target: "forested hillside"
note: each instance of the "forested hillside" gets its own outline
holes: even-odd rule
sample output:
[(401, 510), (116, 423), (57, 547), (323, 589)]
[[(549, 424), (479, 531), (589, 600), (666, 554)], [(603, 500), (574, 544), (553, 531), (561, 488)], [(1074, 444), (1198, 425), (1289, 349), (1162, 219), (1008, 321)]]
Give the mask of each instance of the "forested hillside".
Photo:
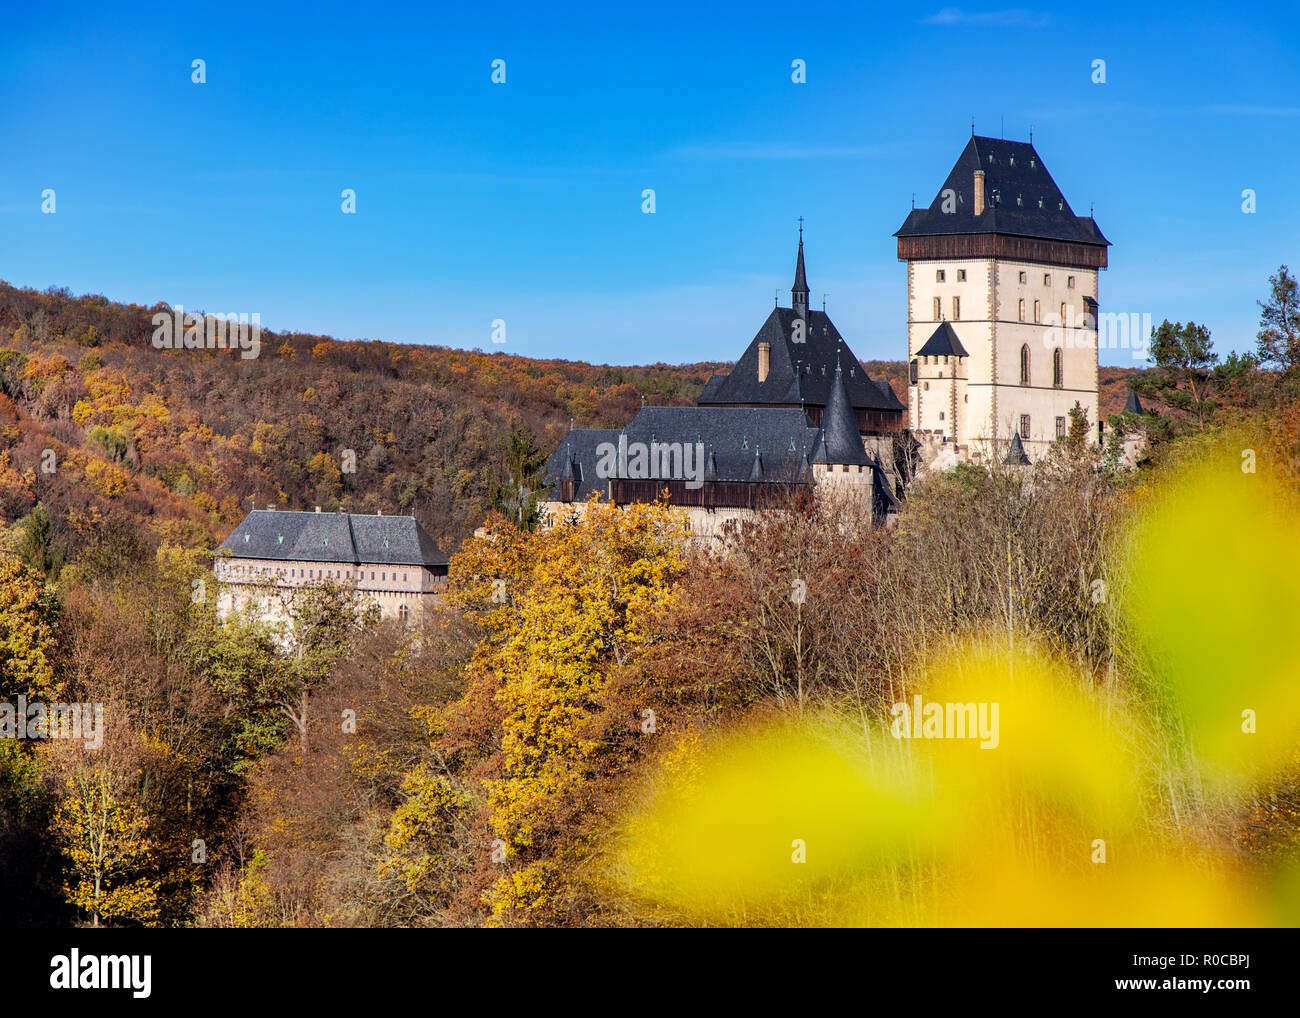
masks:
[[(1116, 377), (1138, 390), (1155, 414), (1113, 416), (1111, 434), (1143, 439), (1127, 464), (1116, 441), (1097, 448), (1082, 416), (1033, 468), (963, 466), (916, 483), (893, 526), (877, 529), (839, 502), (806, 496), (701, 548), (664, 506), (592, 507), (582, 525), (539, 529), (492, 510), (507, 471), (538, 456), (568, 424), (619, 425), (646, 401), (688, 403), (716, 366), (613, 368), (430, 348), (263, 334), (261, 356), (152, 348), (150, 309), (3, 287), (0, 297), (0, 922), (7, 925), (282, 926), (824, 924), (1293, 925), (1300, 860), (1300, 653), (1292, 623), (1300, 607), (1300, 300), (1284, 268), (1263, 310), (1258, 357), (1219, 359), (1203, 326), (1164, 322), (1153, 337), (1154, 369), (1106, 378), (1103, 407), (1123, 405)], [(304, 595), (290, 653), (257, 618), (216, 618), (211, 550), (249, 503), (414, 512), (452, 555), (447, 605), (414, 629), (378, 620), (353, 590), (327, 584)], [(888, 738), (891, 710), (920, 694), (1007, 704), (1006, 752), (969, 757)], [(97, 720), (76, 739), (19, 727), (19, 705), (76, 704)], [(1084, 861), (1100, 830), (1127, 866), (1099, 870)], [(1258, 739), (1243, 740), (1243, 703), (1259, 718)], [(900, 388), (902, 364), (868, 366)]]
[(192, 545), (220, 540), (255, 500), (258, 505), (413, 513), (446, 548), (454, 548), (483, 518), (490, 503), (490, 482), (505, 480), (503, 451), (513, 426), (529, 427), (547, 451), (574, 419), (576, 426), (614, 426), (627, 421), (642, 403), (690, 403), (717, 365), (614, 367), (379, 342), (339, 342), (323, 336), (262, 334), (260, 356), (243, 360), (238, 351), (156, 350), (151, 346), (152, 314), (169, 308), (117, 304), (100, 297), (20, 290), (0, 283), (0, 412), (5, 430), (0, 449), (0, 512), (11, 521), (27, 514), (39, 500), (50, 514), (54, 538), (74, 551), (79, 539), (72, 521), (95, 507), (145, 544), (162, 528)]

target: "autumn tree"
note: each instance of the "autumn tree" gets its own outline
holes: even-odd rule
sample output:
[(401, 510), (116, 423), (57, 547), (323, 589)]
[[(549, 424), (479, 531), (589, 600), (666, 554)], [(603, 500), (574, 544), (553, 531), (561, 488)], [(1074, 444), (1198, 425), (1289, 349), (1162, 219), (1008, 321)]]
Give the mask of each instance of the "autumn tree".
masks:
[(57, 601), (45, 588), (38, 573), (16, 557), (0, 553), (0, 696), (9, 699), (21, 693), (32, 699), (57, 699), (62, 686), (55, 673), (55, 636), (58, 613)]
[(90, 917), (92, 926), (122, 921), (152, 925), (158, 915), (157, 887), (152, 876), (153, 847), (148, 835), (149, 820), (131, 798), (123, 782), (106, 763), (75, 767), (66, 779), (63, 797), (54, 814), (53, 830), (69, 868), (64, 890), (69, 902)]

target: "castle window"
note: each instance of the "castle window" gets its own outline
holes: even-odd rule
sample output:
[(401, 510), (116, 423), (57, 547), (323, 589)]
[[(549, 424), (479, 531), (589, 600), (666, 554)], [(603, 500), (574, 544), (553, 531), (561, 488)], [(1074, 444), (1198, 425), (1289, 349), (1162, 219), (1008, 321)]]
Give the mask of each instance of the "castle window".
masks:
[(1056, 437), (1060, 439), (1064, 438), (1066, 434), (1066, 418), (1061, 416), (1055, 417)]
[(409, 611), (407, 605), (404, 603), (399, 605), (398, 612), (399, 619), (403, 622), (408, 621)]
[(1049, 286), (1050, 288), (1051, 282), (1051, 274), (1044, 274), (1044, 286)]
[(966, 270), (960, 268), (957, 272), (957, 280), (960, 282), (966, 281)]
[(936, 282), (945, 282), (945, 270), (936, 270)]
[(1029, 437), (1030, 425), (1030, 417), (1027, 413), (1020, 415), (1020, 423), (1019, 434), (1022, 439), (1026, 439)]
[(1035, 323), (1039, 323), (1041, 319), (1041, 301), (1035, 300), (1033, 304), (1033, 320)]
[(940, 412), (939, 414), (939, 418), (940, 422), (945, 420), (945, 416), (944, 412)]
[(1025, 301), (1023, 298), (1018, 301), (1018, 320), (1022, 322), (1025, 320)]
[(953, 320), (955, 321), (960, 319), (960, 298), (955, 296), (952, 299), (952, 305), (953, 309), (952, 316)]
[(1071, 275), (1067, 277), (1067, 287), (1071, 289), (1075, 288), (1075, 277)]
[(1060, 306), (1060, 316), (1062, 326), (1066, 325), (1067, 313), (1067, 306), (1066, 302), (1062, 302)]
[(918, 360), (914, 357), (910, 363), (910, 380), (911, 384), (916, 384), (918, 380)]
[(1062, 349), (1058, 348), (1053, 351), (1053, 383), (1054, 387), (1061, 388), (1063, 385), (1063, 354)]
[(941, 303), (941, 297), (933, 297), (933, 316), (935, 321), (940, 320), (942, 314)]
[(1020, 356), (1020, 384), (1025, 386), (1029, 385), (1030, 373), (1030, 352), (1028, 344), (1024, 344), (1021, 349)]
[(1018, 280), (1020, 284), (1025, 284), (1027, 281), (1027, 273), (1024, 271), (1020, 271)]
[(928, 381), (923, 384), (923, 390), (928, 391), (930, 386)]

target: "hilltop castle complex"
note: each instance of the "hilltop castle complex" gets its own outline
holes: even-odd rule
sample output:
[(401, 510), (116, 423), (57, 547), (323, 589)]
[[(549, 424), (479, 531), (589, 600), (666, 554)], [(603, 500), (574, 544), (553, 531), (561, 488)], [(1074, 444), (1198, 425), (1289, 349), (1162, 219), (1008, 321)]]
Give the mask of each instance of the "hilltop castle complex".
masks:
[(594, 491), (617, 504), (665, 498), (685, 513), (691, 532), (710, 535), (728, 520), (745, 517), (805, 486), (830, 484), (858, 496), (876, 521), (894, 510), (913, 469), (941, 469), (961, 461), (1032, 462), (1068, 430), (1070, 410), (1077, 405), (1092, 423), (1098, 421), (1098, 272), (1106, 267), (1108, 243), (1091, 217), (1076, 216), (1031, 144), (972, 136), (929, 208), (912, 210), (896, 234), (898, 257), (907, 264), (908, 403), (905, 408), (887, 383), (870, 379), (826, 313), (810, 309), (801, 227), (790, 307), (775, 307), (729, 374), (712, 376), (693, 407), (645, 407), (621, 430), (571, 430), (548, 461), (544, 511), (552, 521), (573, 517)]
[[(1098, 422), (1098, 279), (1110, 246), (1091, 217), (1076, 216), (1031, 144), (972, 136), (929, 207), (912, 209), (896, 234), (898, 259), (906, 263), (908, 392), (905, 406), (886, 381), (871, 379), (826, 312), (811, 309), (801, 224), (789, 307), (774, 307), (729, 373), (711, 376), (693, 407), (644, 407), (621, 429), (571, 429), (547, 461), (541, 510), (545, 526), (580, 517), (594, 493), (615, 505), (663, 500), (680, 512), (690, 532), (703, 537), (812, 488), (854, 501), (862, 515), (879, 524), (896, 510), (913, 474), (966, 461), (1029, 464), (1067, 432), (1073, 407)], [(219, 607), (224, 615), (253, 603), (264, 617), (290, 622), (297, 588), (333, 581), (354, 585), (392, 618), (413, 622), (441, 597), (448, 561), (414, 518), (253, 510), (218, 550)]]

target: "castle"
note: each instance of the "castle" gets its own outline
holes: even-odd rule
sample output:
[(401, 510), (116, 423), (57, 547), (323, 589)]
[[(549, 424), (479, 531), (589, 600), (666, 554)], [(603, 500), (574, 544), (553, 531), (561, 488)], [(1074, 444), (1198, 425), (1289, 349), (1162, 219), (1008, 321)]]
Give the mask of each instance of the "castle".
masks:
[[(789, 502), (798, 492), (816, 487), (853, 500), (873, 523), (888, 521), (914, 472), (946, 468), (960, 461), (1030, 464), (1068, 431), (1070, 411), (1077, 405), (1097, 427), (1089, 439), (1098, 440), (1098, 280), (1110, 247), (1092, 217), (1075, 216), (1032, 144), (972, 136), (929, 207), (913, 208), (896, 234), (898, 259), (906, 263), (908, 400), (905, 407), (885, 380), (871, 380), (826, 312), (811, 309), (801, 223), (790, 306), (773, 308), (730, 373), (711, 376), (693, 407), (644, 407), (622, 429), (571, 429), (547, 461), (540, 510), (545, 526), (581, 517), (596, 492), (613, 505), (667, 500), (695, 536), (714, 537), (729, 523)], [(322, 513), (252, 511), (218, 550), (219, 609), (223, 616), (253, 603), (264, 618), (290, 620), (296, 588), (332, 581), (352, 584), (392, 618), (414, 622), (442, 595), (448, 561), (414, 518)]]
[(1098, 279), (1110, 245), (1091, 217), (1076, 216), (1031, 143), (972, 136), (929, 208), (913, 208), (896, 234), (898, 259), (906, 263), (908, 402), (904, 408), (887, 383), (870, 380), (826, 313), (810, 309), (801, 227), (790, 308), (775, 307), (729, 374), (712, 376), (693, 407), (646, 407), (622, 430), (572, 430), (560, 443), (547, 465), (543, 514), (553, 522), (581, 514), (581, 503), (596, 491), (617, 505), (661, 498), (683, 510), (692, 533), (713, 534), (727, 521), (748, 516), (803, 486), (830, 483), (858, 493), (875, 521), (893, 513), (912, 472), (947, 468), (961, 461), (1031, 463), (1068, 432), (1071, 411), (1077, 406), (1097, 428), (1089, 440), (1098, 441)]

